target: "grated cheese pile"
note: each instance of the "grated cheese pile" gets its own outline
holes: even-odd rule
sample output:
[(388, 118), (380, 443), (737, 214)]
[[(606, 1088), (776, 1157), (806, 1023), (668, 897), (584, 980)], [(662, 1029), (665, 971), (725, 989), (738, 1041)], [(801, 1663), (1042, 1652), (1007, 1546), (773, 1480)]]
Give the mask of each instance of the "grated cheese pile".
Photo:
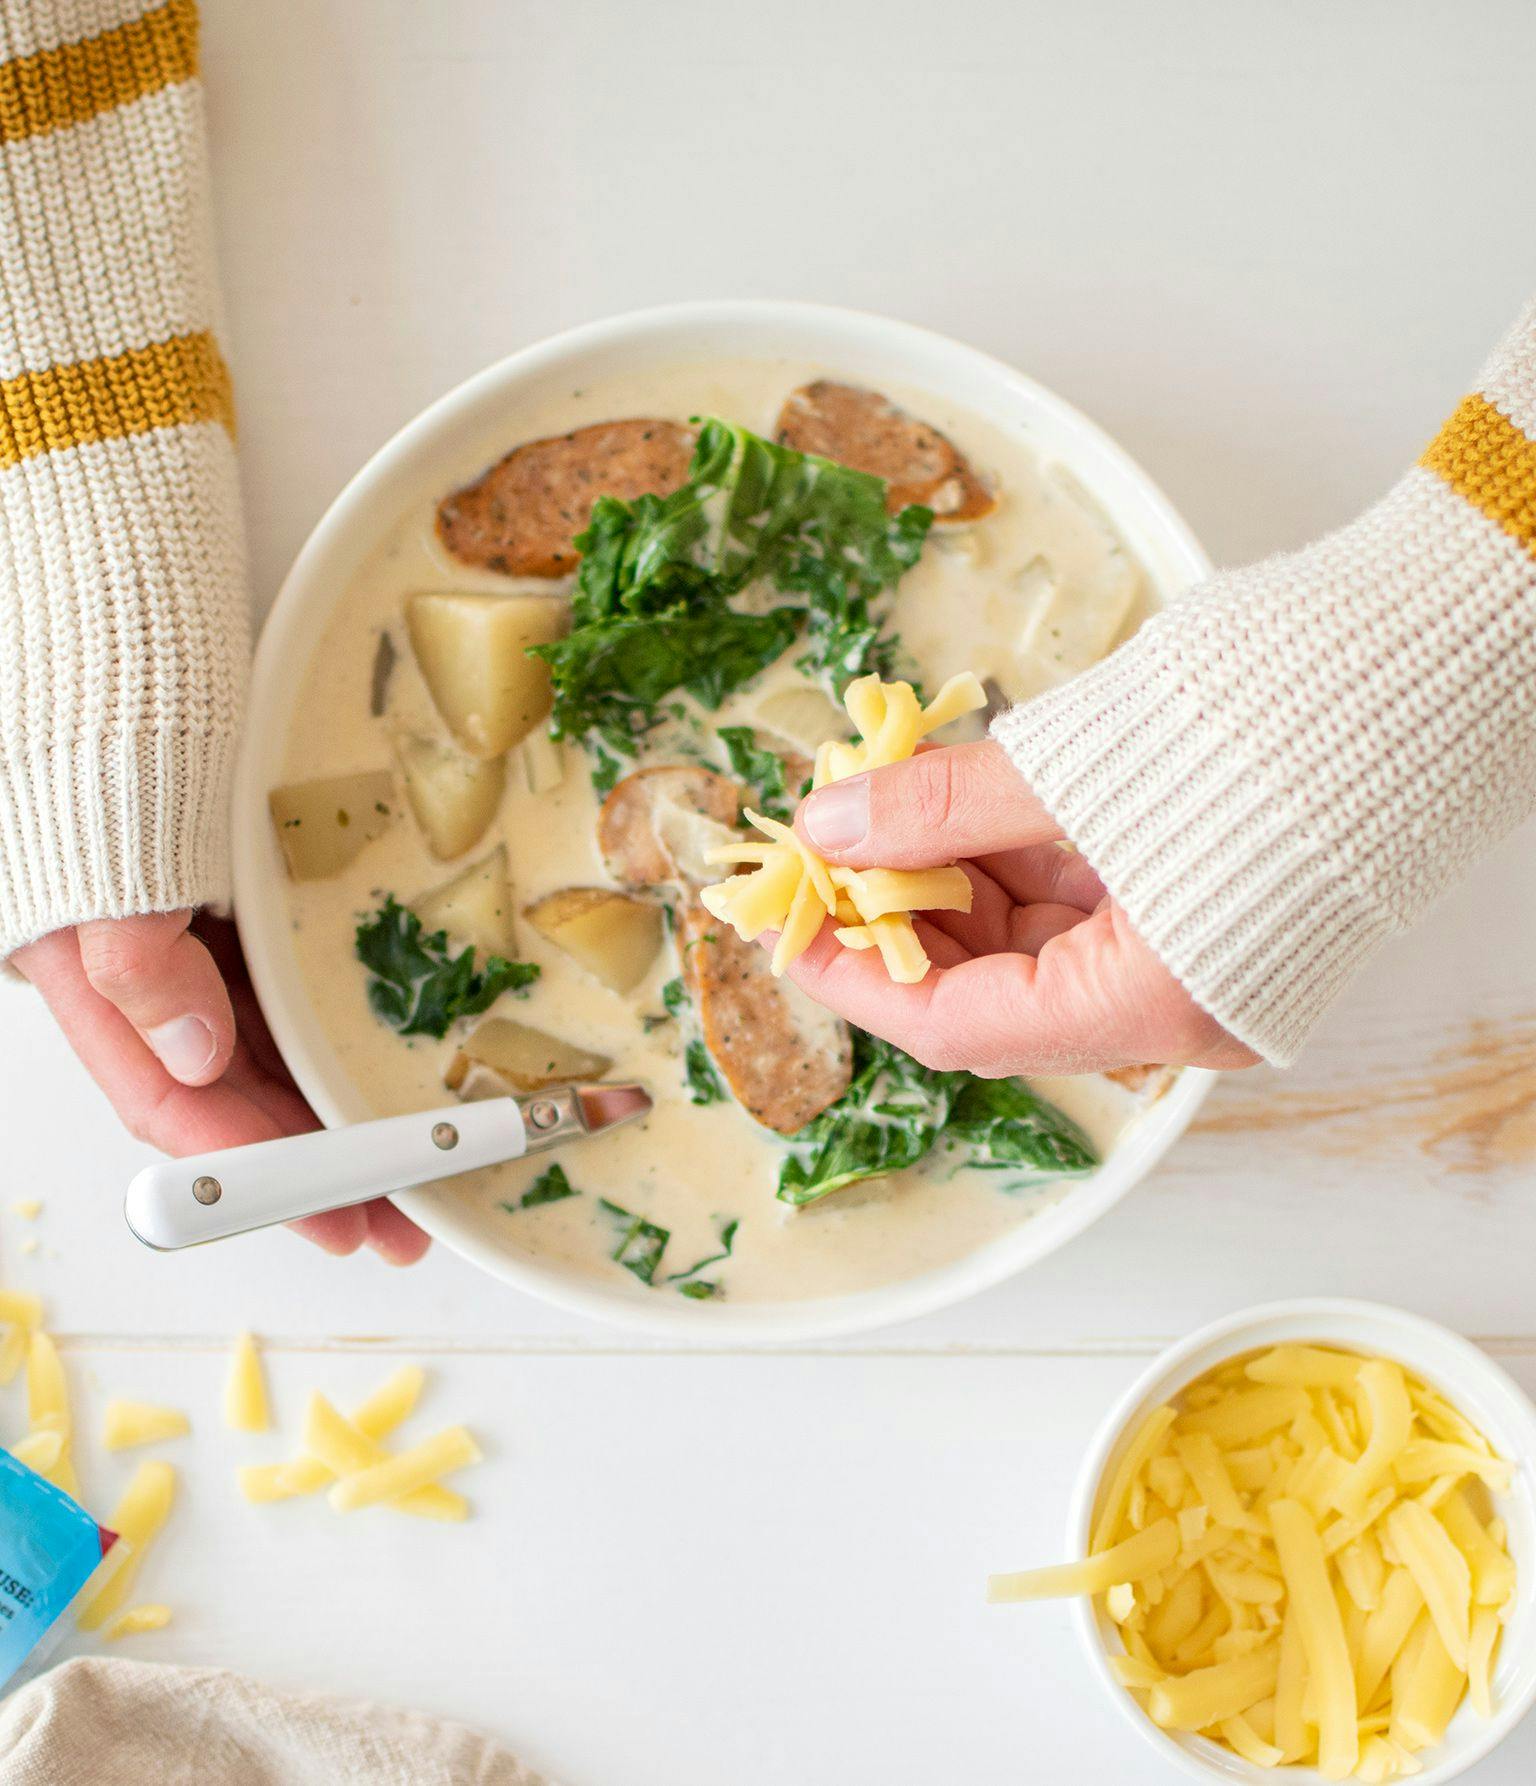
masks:
[(1420, 1771), (1419, 1754), (1437, 1745), (1464, 1697), (1482, 1718), (1492, 1716), (1492, 1672), (1502, 1626), (1514, 1605), (1515, 1567), (1488, 1497), (1509, 1492), (1513, 1469), (1445, 1398), (1392, 1361), (1299, 1344), (1225, 1362), (1152, 1414), (1133, 1438), (1101, 1494), (1087, 1561), (990, 1578), (989, 1600), (1005, 1602), (1084, 1593), (1098, 1597), (1125, 1646), (1111, 1661), (1117, 1677), (1158, 1726), (1201, 1734), (1261, 1768), (1311, 1763), (1328, 1779), (1392, 1780)]

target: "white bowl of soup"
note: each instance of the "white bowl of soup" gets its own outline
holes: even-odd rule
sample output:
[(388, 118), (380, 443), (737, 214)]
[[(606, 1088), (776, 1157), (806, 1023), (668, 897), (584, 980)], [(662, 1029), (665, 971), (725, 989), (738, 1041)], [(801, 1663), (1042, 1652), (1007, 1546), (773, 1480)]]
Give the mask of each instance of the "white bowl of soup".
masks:
[[(962, 669), (978, 674), (994, 700), (1024, 699), (1087, 667), (1210, 568), (1190, 530), (1143, 471), (1083, 415), (1021, 374), (959, 343), (887, 318), (778, 301), (681, 305), (592, 324), (515, 354), (449, 393), (381, 449), (334, 502), (294, 564), (260, 640), (236, 795), (235, 906), (254, 985), (283, 1057), (323, 1122), (337, 1125), (557, 1078), (640, 1079), (655, 1098), (649, 1117), (563, 1149), (398, 1195), (399, 1205), (434, 1237), (508, 1283), (568, 1311), (651, 1333), (765, 1342), (835, 1336), (921, 1315), (1003, 1281), (1085, 1229), (1147, 1173), (1190, 1120), (1210, 1075), (1157, 1068), (1002, 1086), (927, 1072), (827, 1018), (694, 916), (695, 844), (717, 838), (738, 805), (790, 811), (817, 743), (844, 723), (835, 697), (850, 676), (873, 668), (934, 688)], [(741, 489), (746, 467), (767, 483), (777, 530), (763, 526)]]

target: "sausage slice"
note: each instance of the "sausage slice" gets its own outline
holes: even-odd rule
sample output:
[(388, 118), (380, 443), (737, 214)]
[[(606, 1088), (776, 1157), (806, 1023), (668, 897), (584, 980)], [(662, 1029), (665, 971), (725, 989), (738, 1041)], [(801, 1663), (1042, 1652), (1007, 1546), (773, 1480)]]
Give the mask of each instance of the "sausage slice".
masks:
[(586, 527), (594, 501), (603, 494), (631, 501), (643, 494), (669, 495), (686, 481), (695, 439), (694, 430), (668, 419), (632, 418), (591, 425), (563, 435), (531, 441), (516, 448), (472, 482), (443, 499), (437, 510), (437, 532), (446, 549), (464, 564), (509, 575), (554, 578), (573, 572), (580, 560), (571, 540)]
[(721, 842), (737, 823), (741, 790), (726, 776), (695, 766), (662, 766), (640, 769), (621, 780), (606, 797), (598, 818), (598, 843), (606, 865), (617, 880), (633, 886), (687, 885), (696, 888), (718, 879), (720, 871), (703, 862), (703, 852)]
[(741, 793), (734, 781), (699, 766), (642, 768), (620, 781), (606, 798), (598, 820), (598, 842), (610, 873), (628, 885), (669, 888), (674, 896), (684, 979), (694, 1000), (705, 1046), (739, 1102), (759, 1122), (781, 1133), (794, 1134), (846, 1091), (852, 1072), (851, 1036), (844, 1022), (814, 1003), (787, 979), (774, 979), (766, 950), (742, 941), (698, 904), (698, 889), (718, 878), (721, 871), (703, 862), (703, 852), (734, 833)]
[(887, 505), (892, 514), (915, 502), (930, 507), (939, 522), (957, 522), (978, 519), (995, 509), (996, 498), (945, 435), (905, 412), (878, 393), (829, 380), (817, 380), (790, 393), (775, 426), (778, 442), (801, 451), (814, 453), (887, 480)]
[(729, 927), (716, 921), (691, 896), (678, 921), (684, 976), (698, 1010), (705, 1045), (740, 1104), (761, 1124), (783, 1134), (795, 1134), (845, 1092), (852, 1077), (852, 1039), (844, 1022), (814, 1002), (789, 981), (772, 977), (769, 953), (755, 943), (744, 943)]

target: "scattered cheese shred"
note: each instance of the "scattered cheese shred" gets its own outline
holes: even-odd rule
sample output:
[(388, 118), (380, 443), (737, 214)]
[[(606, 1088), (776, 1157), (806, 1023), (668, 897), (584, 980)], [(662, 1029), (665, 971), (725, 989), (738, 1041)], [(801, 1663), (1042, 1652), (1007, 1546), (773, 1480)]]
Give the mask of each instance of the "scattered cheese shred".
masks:
[(1502, 1520), (1488, 1517), (1487, 1500), (1509, 1491), (1513, 1469), (1457, 1410), (1395, 1363), (1320, 1345), (1287, 1345), (1218, 1365), (1150, 1415), (1128, 1442), (1101, 1490), (1088, 1558), (1081, 1562), (990, 1578), (989, 1599), (1022, 1600), (1069, 1593), (1094, 1594), (1125, 1645), (1110, 1666), (1155, 1722), (1170, 1730), (1197, 1731), (1255, 1767), (1314, 1766), (1323, 1778), (1396, 1781), (1418, 1772), (1464, 1698), (1482, 1718), (1493, 1715), (1496, 1652), (1517, 1579)]
[(174, 1499), (176, 1478), (173, 1466), (159, 1459), (141, 1462), (107, 1524), (119, 1537), (119, 1545), (125, 1547), (124, 1561), (78, 1615), (78, 1625), (85, 1630), (96, 1630), (116, 1615), (123, 1606), (144, 1557), (168, 1517)]
[(268, 1397), (260, 1358), (252, 1333), (242, 1332), (236, 1340), (225, 1388), (224, 1415), (226, 1425), (235, 1430), (254, 1432), (267, 1431), (271, 1424)]
[(107, 1640), (116, 1640), (126, 1636), (141, 1634), (165, 1628), (171, 1621), (172, 1614), (169, 1606), (157, 1603), (141, 1603), (118, 1614), (105, 1629), (104, 1635)]
[(71, 1434), (71, 1415), (66, 1381), (56, 1347), (48, 1334), (39, 1330), (31, 1333), (26, 1364), (28, 1419), (32, 1431), (54, 1430), (67, 1440)]
[[(853, 950), (878, 949), (893, 982), (915, 985), (931, 965), (913, 926), (912, 913), (928, 910), (970, 911), (973, 885), (959, 866), (912, 870), (872, 869), (856, 871), (830, 866), (801, 840), (789, 825), (749, 810), (744, 817), (770, 841), (730, 844), (706, 852), (713, 865), (752, 868), (702, 890), (699, 900), (711, 914), (749, 942), (769, 929), (778, 932), (771, 968), (776, 977), (813, 942), (828, 918), (836, 921), (835, 937)], [(850, 683), (843, 699), (860, 739), (856, 745), (830, 740), (818, 750), (812, 781), (814, 787), (911, 758), (921, 739), (964, 714), (987, 705), (979, 679), (967, 672), (950, 678), (925, 707), (909, 683), (868, 675)]]
[(37, 1219), (43, 1208), (42, 1200), (37, 1198), (17, 1198), (10, 1203), (11, 1212), (29, 1221)]
[(38, 1473), (46, 1475), (58, 1465), (64, 1450), (64, 1437), (57, 1431), (45, 1429), (28, 1434), (8, 1447), (16, 1459)]
[(341, 1479), (329, 1492), (330, 1505), (341, 1513), (388, 1501), (392, 1501), (438, 1482), (442, 1476), (480, 1461), (482, 1455), (472, 1436), (461, 1425), (448, 1428), (418, 1445)]
[(103, 1440), (107, 1450), (116, 1451), (184, 1436), (191, 1430), (188, 1417), (179, 1410), (154, 1404), (116, 1399), (108, 1402), (105, 1414)]
[[(236, 1474), (242, 1494), (251, 1503), (268, 1503), (315, 1493), (342, 1478), (391, 1460), (381, 1442), (413, 1414), (425, 1382), (425, 1371), (414, 1364), (396, 1370), (355, 1408), (349, 1420), (319, 1392), (312, 1393), (307, 1409), (303, 1441), (307, 1451), (283, 1463), (243, 1466)], [(463, 1495), (431, 1481), (389, 1498), (393, 1509), (416, 1517), (452, 1522), (467, 1519), (470, 1508)]]
[(42, 1325), (43, 1311), (40, 1297), (30, 1292), (0, 1289), (0, 1320), (19, 1325), (27, 1329), (36, 1329)]

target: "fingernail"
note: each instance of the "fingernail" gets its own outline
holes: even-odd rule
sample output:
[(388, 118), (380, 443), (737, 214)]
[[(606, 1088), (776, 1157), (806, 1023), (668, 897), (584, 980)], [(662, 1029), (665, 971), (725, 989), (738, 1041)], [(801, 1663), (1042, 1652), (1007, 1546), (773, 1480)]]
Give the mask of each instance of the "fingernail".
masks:
[(145, 1039), (170, 1074), (181, 1082), (194, 1079), (206, 1069), (214, 1057), (216, 1043), (211, 1029), (198, 1017), (186, 1015), (165, 1022), (145, 1032)]
[(867, 833), (869, 826), (869, 794), (867, 781), (859, 777), (829, 785), (811, 795), (804, 810), (805, 828), (812, 842), (820, 849), (842, 850), (859, 843)]

